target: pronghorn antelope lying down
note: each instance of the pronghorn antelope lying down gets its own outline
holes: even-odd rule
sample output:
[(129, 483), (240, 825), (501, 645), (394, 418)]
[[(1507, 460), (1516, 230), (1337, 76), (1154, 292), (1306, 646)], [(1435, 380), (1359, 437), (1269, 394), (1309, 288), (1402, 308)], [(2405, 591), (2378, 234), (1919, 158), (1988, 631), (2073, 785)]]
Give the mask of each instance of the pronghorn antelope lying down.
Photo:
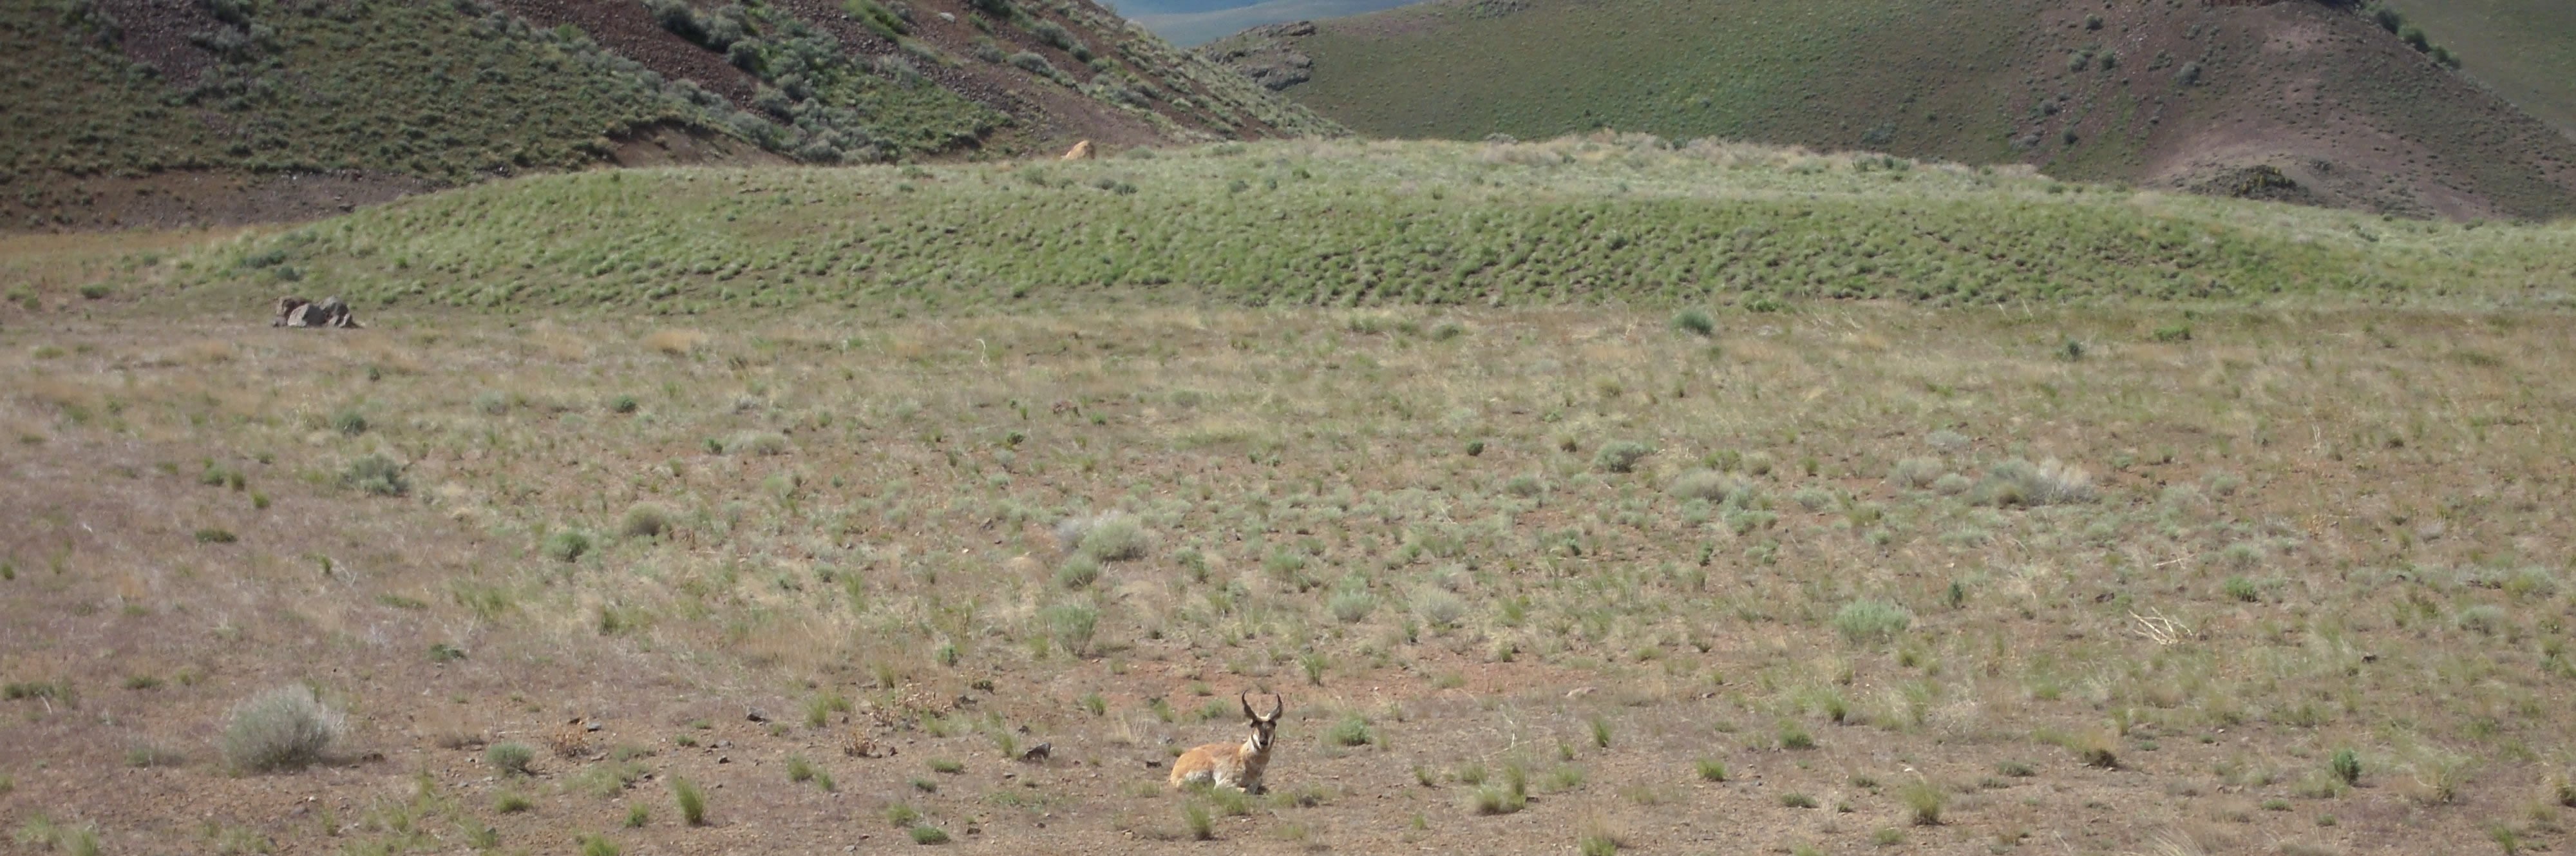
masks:
[(1266, 716), (1254, 712), (1246, 693), (1239, 697), (1253, 734), (1241, 744), (1213, 743), (1190, 749), (1175, 762), (1169, 777), (1169, 787), (1176, 788), (1195, 783), (1235, 788), (1254, 795), (1263, 791), (1261, 779), (1269, 759), (1278, 718), (1284, 710), (1284, 697), (1274, 696), (1274, 709)]
[(308, 301), (299, 297), (279, 297), (272, 322), (272, 327), (313, 328), (329, 327), (346, 328), (363, 328), (343, 301), (334, 295), (319, 302)]

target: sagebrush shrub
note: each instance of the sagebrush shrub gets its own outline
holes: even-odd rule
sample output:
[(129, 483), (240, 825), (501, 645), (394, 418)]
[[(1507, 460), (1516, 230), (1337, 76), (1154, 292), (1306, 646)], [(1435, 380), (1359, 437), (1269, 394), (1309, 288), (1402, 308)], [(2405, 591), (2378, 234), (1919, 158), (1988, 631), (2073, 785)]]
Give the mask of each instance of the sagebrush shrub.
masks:
[(407, 494), (409, 486), (400, 465), (380, 454), (370, 454), (351, 461), (343, 471), (342, 481), (344, 485), (372, 495), (387, 496), (401, 496)]
[(1675, 479), (1670, 487), (1670, 492), (1677, 497), (1715, 502), (1723, 502), (1739, 490), (1740, 486), (1736, 480), (1714, 470), (1700, 469), (1686, 472)]
[(649, 503), (640, 503), (631, 507), (620, 520), (619, 533), (624, 537), (645, 538), (657, 537), (673, 531), (672, 513), (660, 505)]
[(318, 761), (345, 728), (345, 717), (322, 702), (308, 686), (293, 684), (268, 690), (233, 707), (217, 743), (222, 754), (235, 767), (254, 772), (298, 768)]
[(534, 748), (528, 744), (516, 741), (507, 741), (489, 746), (484, 754), (487, 764), (507, 775), (531, 775), (530, 765), (536, 756)]
[(1642, 443), (1631, 441), (1619, 441), (1605, 444), (1596, 454), (1594, 462), (1596, 467), (1611, 473), (1632, 473), (1637, 463), (1652, 452), (1652, 448)]
[(1676, 329), (1703, 337), (1708, 337), (1714, 335), (1714, 319), (1706, 312), (1699, 309), (1687, 309), (1674, 316), (1673, 324)]
[(545, 555), (558, 561), (567, 562), (576, 561), (591, 549), (591, 540), (586, 533), (573, 530), (567, 530), (551, 534), (545, 541), (541, 549)]
[(1851, 602), (1838, 610), (1833, 620), (1836, 627), (1847, 639), (1854, 642), (1887, 641), (1909, 628), (1914, 616), (1903, 607), (1886, 600), (1869, 599)]
[(1134, 518), (1121, 515), (1113, 515), (1101, 519), (1082, 533), (1079, 543), (1080, 552), (1102, 562), (1130, 561), (1144, 557), (1149, 549), (1149, 539), (1142, 526)]

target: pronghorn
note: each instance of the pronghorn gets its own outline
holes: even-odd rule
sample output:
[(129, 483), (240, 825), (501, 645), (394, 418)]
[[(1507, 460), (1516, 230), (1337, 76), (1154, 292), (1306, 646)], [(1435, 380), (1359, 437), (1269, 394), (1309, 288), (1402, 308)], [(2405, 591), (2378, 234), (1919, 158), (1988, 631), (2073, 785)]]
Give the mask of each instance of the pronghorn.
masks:
[(1238, 697), (1254, 734), (1241, 744), (1213, 743), (1191, 749), (1174, 762), (1169, 778), (1170, 787), (1177, 788), (1194, 783), (1204, 783), (1222, 787), (1232, 787), (1254, 795), (1263, 791), (1261, 780), (1271, 753), (1277, 721), (1284, 709), (1284, 697), (1274, 695), (1274, 709), (1266, 716), (1254, 712), (1246, 693)]

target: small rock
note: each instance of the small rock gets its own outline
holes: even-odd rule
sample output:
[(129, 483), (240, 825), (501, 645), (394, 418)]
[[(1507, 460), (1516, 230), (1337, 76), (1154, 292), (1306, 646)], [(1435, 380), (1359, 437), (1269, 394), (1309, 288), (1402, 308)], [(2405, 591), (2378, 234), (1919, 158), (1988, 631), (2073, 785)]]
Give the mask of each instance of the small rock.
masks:
[(730, 760), (729, 756), (720, 756), (717, 760), (717, 764), (729, 764)]
[(1047, 759), (1051, 756), (1051, 743), (1041, 743), (1021, 753), (1020, 760), (1031, 762)]
[(1565, 697), (1569, 699), (1578, 698), (1595, 692), (1595, 688), (1591, 687), (1579, 687), (1565, 693)]
[(764, 712), (757, 708), (749, 708), (746, 717), (748, 721), (755, 722), (768, 722), (769, 718)]
[(601, 730), (602, 726), (596, 722), (589, 722), (584, 725), (585, 732), (596, 732)]

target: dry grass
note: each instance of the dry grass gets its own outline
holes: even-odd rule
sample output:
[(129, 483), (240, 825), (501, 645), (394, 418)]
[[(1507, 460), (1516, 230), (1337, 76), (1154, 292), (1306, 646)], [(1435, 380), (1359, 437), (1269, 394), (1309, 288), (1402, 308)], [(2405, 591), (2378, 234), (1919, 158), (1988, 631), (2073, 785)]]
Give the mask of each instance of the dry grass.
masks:
[(645, 347), (658, 352), (674, 356), (687, 356), (706, 344), (708, 336), (699, 330), (656, 330), (643, 338)]
[[(0, 748), (0, 770), (61, 816), (104, 817), (121, 793), (37, 783), (153, 734), (209, 733), (229, 703), (266, 687), (310, 678), (349, 703), (348, 751), (387, 758), (292, 780), (228, 779), (206, 764), (137, 770), (281, 817), (308, 791), (357, 807), (484, 740), (581, 743), (540, 773), (627, 762), (653, 775), (495, 818), (490, 785), (441, 796), (519, 841), (616, 827), (633, 802), (675, 807), (674, 778), (699, 783), (700, 827), (679, 812), (620, 834), (631, 849), (680, 852), (754, 829), (793, 829), (902, 800), (961, 841), (1126, 847), (1116, 816), (1199, 835), (1185, 799), (1161, 795), (1158, 764), (1184, 743), (1241, 739), (1237, 691), (1290, 696), (1271, 787), (1286, 795), (1208, 819), (1213, 838), (1461, 848), (1544, 827), (1563, 845), (1651, 852), (1696, 846), (1669, 818), (1717, 815), (1780, 841), (1858, 851), (1880, 827), (1922, 845), (2030, 832), (2079, 852), (2137, 852), (2154, 829), (2208, 822), (2213, 769), (2245, 807), (2231, 841), (2321, 840), (2315, 817), (2416, 810), (2430, 821), (2373, 834), (2436, 849), (2534, 801), (2528, 763), (2576, 723), (2545, 689), (2566, 681), (2569, 473), (2576, 432), (2552, 408), (2576, 397), (2575, 321), (2551, 313), (2198, 308), (2190, 341), (2155, 341), (2170, 307), (2000, 313), (1831, 305), (1717, 318), (1723, 349), (1657, 315), (1610, 310), (1353, 313), (1305, 310), (910, 319), (784, 337), (757, 322), (688, 335), (680, 360), (650, 330), (584, 317), (513, 330), (472, 315), (393, 316), (351, 337), (273, 336), (147, 313), (0, 331), (0, 419), (44, 436), (0, 450), (9, 572), (0, 678), (21, 691), (0, 709), (44, 736)], [(1981, 481), (1997, 473), (2072, 501), (1981, 502), (1977, 491), (1941, 493), (1915, 458)], [(778, 765), (848, 741), (839, 794), (791, 783)], [(340, 476), (367, 455), (402, 461), (408, 492), (373, 494)], [(2345, 746), (2365, 760), (2364, 787), (2299, 792)], [(130, 361), (219, 335), (234, 342), (230, 363)], [(358, 374), (385, 347), (441, 370)], [(277, 831), (281, 853), (337, 846), (307, 824)], [(1652, 448), (1616, 472), (1597, 456), (1618, 441)], [(351, 407), (371, 423), (352, 435), (311, 421)], [(544, 551), (561, 532), (595, 533), (568, 562)], [(241, 475), (245, 490), (201, 483), (209, 461)], [(496, 414), (476, 400), (487, 389), (527, 391)], [(2057, 353), (2070, 334), (2094, 344), (2081, 361)], [(1069, 559), (1091, 561), (1081, 586), (1059, 580)], [(967, 758), (957, 775), (926, 772), (929, 758)], [(1050, 761), (995, 758), (1047, 742)], [(125, 689), (135, 662), (166, 680)]]

